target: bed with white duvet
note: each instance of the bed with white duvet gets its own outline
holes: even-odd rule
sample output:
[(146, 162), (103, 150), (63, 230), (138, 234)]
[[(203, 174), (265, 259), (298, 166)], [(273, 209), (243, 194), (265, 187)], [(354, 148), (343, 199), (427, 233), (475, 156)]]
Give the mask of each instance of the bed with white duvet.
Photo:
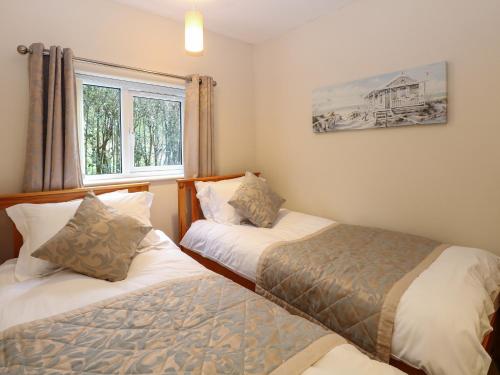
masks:
[[(491, 359), (481, 342), (492, 329), (490, 319), (498, 308), (497, 303), (500, 286), (500, 258), (484, 250), (455, 246), (450, 246), (422, 273), (411, 284), (400, 299), (396, 312), (392, 340), (392, 358), (432, 375), (447, 374), (453, 375), (486, 374), (491, 364)], [(250, 281), (255, 282), (259, 260), (264, 251), (275, 244), (304, 238), (333, 224), (332, 220), (283, 209), (279, 213), (277, 220), (271, 228), (259, 228), (243, 221), (227, 202), (238, 186), (237, 179), (208, 184), (196, 182), (200, 204), (207, 219), (194, 221), (181, 241), (182, 246), (222, 265), (226, 268)], [(211, 187), (210, 195), (205, 192)]]
[[(66, 270), (62, 270), (47, 276), (17, 282), (14, 274), (16, 259), (9, 260), (0, 267), (0, 331), (28, 322), (49, 317), (86, 306), (108, 298), (117, 296), (168, 280), (172, 280), (212, 273), (180, 251), (176, 245), (162, 232), (156, 230), (157, 241), (135, 257), (131, 265), (126, 279), (118, 282), (110, 282), (96, 279)], [(400, 371), (387, 365), (371, 360), (351, 345), (345, 344), (335, 348), (303, 373), (308, 375), (347, 374), (357, 374), (390, 375), (403, 374)]]

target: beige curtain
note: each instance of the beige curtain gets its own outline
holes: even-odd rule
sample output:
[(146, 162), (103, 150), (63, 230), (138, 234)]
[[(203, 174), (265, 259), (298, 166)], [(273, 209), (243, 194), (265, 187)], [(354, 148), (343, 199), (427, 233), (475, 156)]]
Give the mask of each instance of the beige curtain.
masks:
[(76, 89), (72, 50), (59, 47), (51, 47), (49, 56), (43, 56), (44, 45), (39, 42), (30, 46), (32, 50), (29, 59), (29, 91), (30, 95), (29, 116), (27, 148), (23, 191), (27, 192), (75, 188), (82, 186), (82, 178), (80, 164), (76, 108)]
[(184, 132), (184, 173), (186, 178), (201, 177), (211, 176), (215, 173), (214, 158), (214, 138), (213, 81), (212, 77), (193, 75), (191, 82), (187, 83), (185, 103)]

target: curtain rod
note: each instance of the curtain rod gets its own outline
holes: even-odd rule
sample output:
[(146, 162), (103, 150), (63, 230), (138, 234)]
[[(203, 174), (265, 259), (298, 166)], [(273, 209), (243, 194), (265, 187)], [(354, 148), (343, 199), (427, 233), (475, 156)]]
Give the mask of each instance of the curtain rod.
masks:
[[(182, 80), (189, 82), (191, 81), (191, 77), (172, 74), (166, 73), (150, 70), (134, 67), (118, 64), (85, 58), (79, 57), (73, 57), (74, 60), (81, 62), (110, 67), (128, 70), (171, 78)], [(24, 45), (17, 46), (17, 53), (24, 55), (32, 53), (32, 49)], [(44, 49), (43, 54), (48, 55), (50, 51), (48, 49)], [(213, 80), (213, 85), (216, 86), (217, 82)]]

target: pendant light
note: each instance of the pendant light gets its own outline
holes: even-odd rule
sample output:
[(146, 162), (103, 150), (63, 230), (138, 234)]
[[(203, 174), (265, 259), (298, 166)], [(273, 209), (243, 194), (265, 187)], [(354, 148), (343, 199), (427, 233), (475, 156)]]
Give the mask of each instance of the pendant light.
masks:
[(185, 17), (185, 49), (188, 53), (193, 54), (202, 54), (204, 47), (204, 26), (203, 17), (202, 13), (195, 9), (186, 12)]

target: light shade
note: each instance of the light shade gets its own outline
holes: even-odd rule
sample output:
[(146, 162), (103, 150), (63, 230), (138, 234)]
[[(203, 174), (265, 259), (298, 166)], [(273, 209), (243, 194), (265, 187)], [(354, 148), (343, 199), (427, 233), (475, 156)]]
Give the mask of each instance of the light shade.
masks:
[(185, 48), (187, 52), (194, 53), (201, 53), (204, 47), (203, 34), (203, 15), (198, 11), (188, 11), (185, 15)]

